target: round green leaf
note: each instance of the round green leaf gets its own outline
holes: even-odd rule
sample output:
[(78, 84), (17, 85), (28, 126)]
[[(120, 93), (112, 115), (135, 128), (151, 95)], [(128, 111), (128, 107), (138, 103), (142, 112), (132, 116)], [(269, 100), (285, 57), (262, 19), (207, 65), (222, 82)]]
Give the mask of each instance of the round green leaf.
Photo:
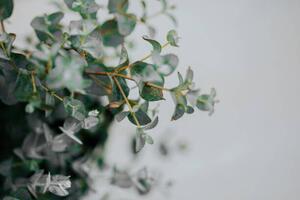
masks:
[(140, 90), (140, 94), (143, 99), (147, 101), (157, 101), (165, 99), (163, 97), (163, 93), (162, 89), (156, 88), (146, 84), (144, 84)]
[(125, 36), (126, 36), (133, 32), (134, 28), (135, 28), (137, 19), (135, 15), (133, 14), (117, 14), (116, 17), (118, 25), (118, 29), (119, 33)]
[(172, 46), (178, 47), (178, 43), (179, 39), (177, 32), (174, 30), (170, 30), (167, 35), (167, 40), (170, 44)]
[(101, 27), (100, 32), (102, 36), (103, 42), (104, 45), (107, 46), (116, 47), (123, 43), (124, 41), (124, 37), (119, 33), (118, 29), (118, 25), (116, 20), (109, 20), (105, 22), (104, 23)]

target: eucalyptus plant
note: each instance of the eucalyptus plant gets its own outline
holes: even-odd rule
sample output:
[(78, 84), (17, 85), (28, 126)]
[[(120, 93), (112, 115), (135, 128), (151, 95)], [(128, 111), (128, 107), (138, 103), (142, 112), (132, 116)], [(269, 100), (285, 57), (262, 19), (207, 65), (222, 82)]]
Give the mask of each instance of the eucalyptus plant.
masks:
[[(92, 0), (64, 0), (65, 7), (79, 15), (80, 19), (71, 21), (67, 24), (61, 23), (66, 9), (36, 17), (30, 22), (36, 36), (36, 41), (28, 44), (28, 49), (20, 49), (14, 43), (17, 34), (7, 32), (5, 25), (6, 21), (12, 15), (14, 4), (13, 0), (0, 0), (0, 10), (1, 31), (0, 38), (0, 114), (1, 132), (0, 195), (8, 199), (58, 199), (62, 198), (77, 199), (91, 188), (89, 172), (83, 168), (86, 162), (97, 163), (100, 171), (105, 167), (105, 158), (101, 151), (108, 137), (107, 130), (113, 120), (121, 121), (127, 118), (136, 129), (135, 140), (135, 151), (140, 152), (146, 144), (153, 144), (154, 140), (151, 136), (151, 131), (159, 122), (158, 113), (150, 107), (165, 99), (166, 93), (170, 93), (174, 101), (174, 113), (170, 116), (171, 120), (177, 120), (185, 114), (192, 114), (195, 108), (212, 114), (214, 110), (216, 92), (213, 88), (210, 94), (202, 94), (194, 84), (192, 68), (188, 68), (184, 76), (178, 72), (178, 84), (172, 88), (165, 88), (166, 78), (176, 72), (179, 60), (176, 54), (162, 52), (167, 47), (179, 48), (179, 36), (175, 30), (169, 30), (162, 44), (154, 39), (155, 28), (151, 24), (151, 18), (162, 15), (167, 16), (176, 24), (176, 20), (172, 14), (174, 7), (165, 0), (160, 0), (162, 6), (159, 12), (153, 13), (148, 9), (146, 0), (140, 0), (142, 12), (141, 17), (129, 11), (129, 0), (109, 0), (107, 5), (101, 5)], [(126, 188), (136, 185), (140, 194), (145, 194), (150, 188), (152, 180), (143, 169), (134, 179), (127, 173), (114, 167), (110, 183)], [(151, 45), (153, 51), (139, 60), (130, 60), (130, 42), (127, 38), (138, 26), (146, 26), (149, 31), (148, 36), (142, 37), (146, 45)], [(97, 12), (108, 11), (107, 19), (98, 19)], [(119, 64), (112, 66), (108, 60), (117, 60)], [(138, 93), (138, 98), (129, 97), (131, 93)], [(129, 87), (129, 82), (133, 83), (136, 87)]]

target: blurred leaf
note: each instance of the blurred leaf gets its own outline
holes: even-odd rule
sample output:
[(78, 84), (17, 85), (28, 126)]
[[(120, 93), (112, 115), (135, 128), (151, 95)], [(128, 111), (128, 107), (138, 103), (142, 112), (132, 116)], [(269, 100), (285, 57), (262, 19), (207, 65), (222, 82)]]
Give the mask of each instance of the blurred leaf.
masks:
[(22, 200), (31, 200), (35, 199), (33, 198), (25, 187), (20, 187), (16, 190), (11, 192), (10, 196), (11, 196), (17, 199)]
[(96, 29), (98, 25), (96, 20), (87, 19), (85, 20), (81, 20), (71, 21), (69, 27), (70, 33), (68, 34), (73, 35), (82, 35), (86, 36), (88, 35)]
[(13, 0), (1, 0), (0, 3), (0, 20), (4, 20), (10, 17), (13, 11), (14, 3), (13, 5)]
[(86, 129), (90, 129), (97, 125), (99, 123), (99, 119), (96, 117), (92, 116), (88, 116), (88, 117), (84, 119), (82, 126), (82, 128)]
[(73, 46), (78, 49), (82, 50), (88, 53), (92, 56), (97, 59), (99, 59), (102, 57), (103, 51), (102, 42), (100, 34), (96, 31), (95, 31), (90, 34), (86, 36), (79, 36), (81, 35), (72, 36), (71, 35), (70, 40)]
[(12, 164), (12, 160), (10, 159), (6, 160), (5, 160), (0, 163), (0, 174), (5, 177), (10, 176), (11, 174)]
[(51, 182), (49, 187), (48, 190), (52, 193), (58, 196), (66, 196), (70, 193), (65, 189), (67, 189), (71, 187), (71, 184), (70, 177), (62, 175), (53, 175), (51, 178)]
[(97, 29), (97, 22), (94, 20), (80, 20), (76, 21), (71, 21), (70, 26), (70, 40), (73, 46), (88, 53), (94, 57), (94, 58), (99, 59), (102, 55), (103, 51), (102, 42), (101, 36)]
[[(114, 82), (112, 86), (112, 95), (108, 98), (110, 98), (110, 102), (119, 102), (124, 100), (124, 98), (120, 91), (118, 87)], [(123, 91), (126, 96), (126, 98), (129, 94), (130, 90), (127, 84), (125, 79), (120, 77), (115, 77), (118, 81)]]
[(177, 18), (176, 20), (175, 16), (170, 13), (165, 13), (166, 16), (169, 17), (169, 18), (173, 23), (175, 27), (178, 25)]
[(174, 30), (170, 30), (167, 35), (167, 40), (170, 44), (172, 46), (178, 47), (178, 43), (179, 39), (177, 32)]
[(159, 121), (157, 116), (151, 123), (147, 125), (142, 129), (147, 130), (148, 130), (152, 129), (156, 127)]
[(125, 112), (121, 112), (116, 115), (115, 118), (119, 123), (121, 121), (126, 117), (131, 113), (128, 111), (123, 111)]
[(11, 51), (12, 49), (12, 45), (15, 40), (16, 36), (16, 35), (12, 33), (8, 34), (7, 33), (3, 33), (1, 34), (0, 35), (0, 44), (1, 42), (4, 48), (5, 49), (1, 48), (0, 49), (0, 59), (3, 58), (1, 59), (9, 60), (10, 58)]
[(123, 171), (119, 170), (116, 168), (114, 168), (113, 175), (111, 181), (112, 184), (122, 188), (130, 188), (133, 184), (133, 182), (128, 172), (127, 171)]
[[(147, 101), (159, 101), (164, 99), (163, 97), (163, 93), (162, 89), (157, 88), (149, 85), (148, 84), (144, 84), (138, 88), (140, 88), (140, 94), (143, 99)], [(157, 85), (159, 85), (158, 83)]]
[(135, 140), (135, 150), (136, 152), (140, 152), (143, 148), (145, 145), (145, 134), (142, 129), (137, 128)]
[[(18, 102), (17, 101), (14, 92), (16, 84), (17, 76), (13, 71), (12, 69), (8, 70), (4, 70), (3, 68), (3, 75), (0, 75), (0, 98), (3, 103), (8, 105), (12, 105)], [(2, 66), (0, 64), (0, 70)]]
[(76, 137), (74, 132), (71, 130), (67, 130), (62, 127), (59, 127), (62, 132), (70, 138), (79, 144), (83, 145), (82, 144), (82, 141)]
[(68, 142), (68, 139), (74, 140), (70, 138), (70, 137), (65, 134), (61, 134), (56, 136), (52, 139), (54, 140), (51, 140), (50, 144), (51, 146), (51, 150), (54, 152), (62, 152), (66, 151), (66, 150), (68, 147), (70, 142)]
[(84, 104), (80, 101), (76, 99), (74, 99), (70, 97), (66, 97), (65, 99), (64, 97), (64, 106), (67, 113), (71, 116), (80, 121), (84, 120), (86, 115), (86, 110)]
[(216, 91), (213, 87), (213, 89), (211, 89), (211, 93), (209, 94), (204, 94), (199, 96), (197, 100), (197, 104), (196, 105), (198, 109), (204, 111), (208, 111), (210, 116), (214, 111), (214, 106), (217, 101), (215, 99), (216, 95)]
[(155, 61), (155, 63), (158, 67), (157, 68), (159, 69), (157, 69), (160, 74), (164, 76), (168, 76), (172, 74), (176, 69), (178, 65), (179, 61), (178, 57), (174, 54), (168, 54), (161, 56), (157, 57), (159, 56), (154, 57)]
[(144, 36), (143, 35), (143, 39), (150, 43), (152, 46), (153, 47), (153, 51), (151, 52), (155, 53), (160, 54), (162, 49), (161, 45), (160, 44), (160, 43), (155, 40), (148, 38), (150, 37)]
[(197, 104), (197, 99), (199, 95), (200, 91), (199, 89), (195, 89), (193, 90), (189, 90), (187, 94), (187, 98), (191, 105), (194, 106)]
[(145, 138), (145, 142), (148, 144), (152, 144), (150, 145), (154, 144), (154, 140), (153, 139), (150, 135), (146, 135)]
[(55, 67), (50, 73), (47, 77), (47, 84), (49, 88), (54, 89), (58, 89), (65, 88), (70, 89), (68, 90), (72, 92), (77, 91), (81, 91), (85, 88), (90, 85), (90, 80), (87, 80), (83, 78), (83, 71), (87, 64), (79, 55), (73, 54), (67, 54), (69, 55), (61, 56), (57, 56), (55, 60)]
[(97, 117), (98, 116), (100, 112), (96, 109), (97, 110), (92, 110), (88, 112), (88, 116), (95, 117)]
[(130, 72), (132, 76), (138, 84), (139, 83), (142, 81), (145, 82), (149, 82), (158, 84), (162, 84), (164, 83), (164, 79), (157, 71), (154, 65), (149, 64), (144, 62), (138, 61), (131, 65)]
[[(94, 96), (98, 96), (111, 95), (112, 91), (112, 81), (109, 77), (105, 76), (101, 76), (91, 75), (89, 77), (91, 78), (92, 82), (90, 86), (85, 89), (85, 91), (89, 94)], [(106, 68), (104, 67), (98, 68), (100, 67), (95, 64), (89, 63), (89, 69), (95, 69), (95, 72), (97, 68), (98, 70), (96, 71), (102, 72), (106, 71)]]
[(36, 172), (32, 177), (31, 175), (30, 181), (28, 185), (28, 188), (30, 188), (30, 192), (36, 196), (36, 192), (40, 190), (37, 188), (41, 188), (44, 192), (48, 191), (58, 196), (66, 196), (70, 193), (66, 190), (71, 187), (71, 183), (70, 178), (69, 176), (60, 175), (56, 175), (50, 176), (50, 172), (48, 175), (44, 175), (42, 171), (38, 171), (40, 172)]
[[(138, 191), (140, 195), (144, 195), (148, 194), (151, 190), (153, 186), (154, 182), (154, 177), (151, 177), (149, 174), (147, 169), (146, 168), (142, 168), (144, 169), (139, 170), (136, 175), (137, 177), (136, 188)], [(150, 140), (151, 142), (151, 139)]]
[(139, 110), (140, 108), (143, 112), (147, 113), (149, 108), (149, 102), (147, 101), (143, 102), (139, 107)]
[(95, 19), (96, 17), (97, 12), (100, 7), (95, 1), (96, 0), (64, 0), (65, 4), (72, 10), (79, 13), (84, 19), (88, 19), (92, 18)]
[(33, 87), (31, 81), (30, 74), (29, 76), (26, 72), (23, 72), (19, 73), (16, 83), (15, 89), (14, 92), (15, 96), (18, 101), (29, 101), (33, 94)]
[[(134, 113), (140, 125), (142, 125), (142, 126), (150, 123), (151, 122), (151, 118), (146, 114), (148, 113), (146, 113), (140, 109), (139, 109)], [(132, 115), (128, 115), (128, 118), (130, 121), (131, 122), (136, 125), (137, 125)]]
[(45, 96), (45, 103), (48, 107), (49, 108), (45, 110), (45, 116), (48, 117), (50, 116), (54, 108), (55, 104), (55, 100), (53, 96), (54, 95), (52, 95), (48, 93), (46, 93)]
[(172, 117), (172, 120), (176, 120), (182, 117), (185, 112), (185, 108), (184, 107), (182, 104), (177, 104), (175, 110), (175, 111)]
[[(128, 66), (129, 64), (129, 59), (127, 49), (123, 46), (122, 45), (120, 59), (119, 64), (116, 68), (115, 70), (118, 71), (118, 69), (123, 68), (121, 67)], [(126, 75), (126, 72), (125, 73)]]
[(186, 106), (186, 113), (190, 114), (194, 113), (194, 108), (190, 106)]
[(130, 34), (134, 29), (136, 25), (137, 18), (136, 17), (134, 14), (116, 14), (116, 17), (118, 25), (118, 30), (120, 34), (126, 36)]
[(125, 13), (127, 10), (129, 5), (128, 0), (109, 0), (108, 7), (110, 13)]
[(59, 24), (64, 15), (62, 12), (56, 12), (54, 13), (49, 15), (45, 15), (41, 17), (36, 17), (32, 20), (31, 25), (34, 29), (36, 33), (39, 40), (49, 43), (56, 41), (61, 41), (62, 39), (62, 34), (61, 27)]
[(184, 82), (182, 75), (180, 73), (179, 71), (177, 75), (178, 75), (179, 83), (179, 85), (182, 85)]
[(109, 20), (105, 22), (104, 22), (101, 27), (100, 31), (102, 36), (103, 42), (104, 45), (107, 46), (116, 47), (123, 43), (124, 41), (124, 37), (119, 33), (118, 28), (118, 24), (116, 20)]

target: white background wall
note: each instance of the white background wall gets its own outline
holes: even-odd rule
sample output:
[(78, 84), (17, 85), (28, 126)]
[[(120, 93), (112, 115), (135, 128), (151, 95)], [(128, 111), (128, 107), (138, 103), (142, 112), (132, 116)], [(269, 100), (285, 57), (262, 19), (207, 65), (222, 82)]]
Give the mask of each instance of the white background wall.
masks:
[[(177, 51), (181, 59), (179, 71), (184, 72), (186, 67), (190, 65), (194, 69), (197, 84), (206, 91), (211, 87), (216, 87), (218, 92), (218, 98), (221, 102), (216, 107), (216, 112), (211, 118), (200, 112), (187, 116), (175, 123), (168, 121), (173, 111), (173, 104), (166, 102), (161, 104), (161, 123), (152, 135), (157, 139), (165, 131), (169, 134), (176, 132), (177, 138), (187, 140), (190, 144), (189, 151), (184, 154), (175, 155), (168, 159), (157, 158), (152, 151), (155, 147), (147, 147), (145, 157), (137, 165), (146, 165), (161, 169), (166, 177), (170, 177), (176, 181), (169, 198), (177, 200), (185, 199), (226, 200), (300, 200), (300, 164), (299, 137), (300, 123), (299, 119), (300, 107), (300, 86), (299, 82), (300, 66), (300, 0), (175, 0), (178, 7), (176, 14), (179, 21), (179, 26), (178, 30), (182, 38), (180, 47)], [(32, 17), (49, 10), (44, 0), (18, 0), (16, 4), (16, 12), (6, 30), (23, 34), (30, 32), (29, 22)], [(115, 125), (112, 131), (109, 144), (107, 148), (108, 162), (121, 164), (126, 166), (129, 161), (126, 143), (128, 137), (133, 132), (127, 122)], [(160, 38), (172, 26), (166, 19), (158, 19), (153, 21), (160, 29)], [(142, 48), (134, 57), (139, 58), (150, 49)], [(176, 79), (172, 78), (168, 85), (177, 84)], [(140, 36), (144, 34), (140, 29), (136, 34)], [(158, 195), (148, 199), (159, 199)], [(95, 195), (90, 199), (97, 199)], [(164, 195), (161, 199), (167, 199)]]

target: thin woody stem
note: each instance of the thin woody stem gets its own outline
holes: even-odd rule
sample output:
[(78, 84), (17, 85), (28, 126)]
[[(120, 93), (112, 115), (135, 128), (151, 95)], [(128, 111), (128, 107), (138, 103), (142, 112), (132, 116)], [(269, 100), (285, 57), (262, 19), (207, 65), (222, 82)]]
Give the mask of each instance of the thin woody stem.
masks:
[(126, 96), (125, 93), (122, 88), (119, 82), (116, 78), (116, 77), (113, 76), (112, 78), (116, 84), (122, 95), (126, 103), (133, 118), (138, 128), (142, 127), (141, 126), (132, 108), (130, 103), (129, 102), (129, 101)]
[(162, 90), (169, 91), (172, 89), (165, 88), (155, 84), (148, 82), (145, 83), (145, 84), (154, 88), (161, 89)]
[(54, 92), (52, 91), (48, 88), (42, 84), (40, 84), (43, 89), (47, 92), (51, 94), (53, 96), (62, 102), (64, 101), (63, 98), (58, 95)]
[(1, 28), (1, 30), (4, 34), (6, 32), (3, 20), (1, 20), (0, 22)]
[[(152, 53), (149, 53), (149, 54), (144, 57), (145, 58), (140, 59), (141, 62), (142, 60), (142, 62), (146, 60), (152, 56)], [(161, 46), (161, 49), (163, 49), (169, 45), (169, 42), (165, 43), (165, 44)], [(130, 64), (129, 67), (130, 69)]]
[(86, 71), (85, 73), (92, 75), (96, 75), (111, 76), (116, 76), (124, 78), (129, 80), (134, 81), (134, 79), (126, 75), (112, 72), (94, 72)]
[(100, 80), (96, 78), (93, 74), (88, 74), (88, 76), (92, 78), (98, 86), (104, 87), (107, 91), (109, 91), (110, 94), (112, 89), (112, 88)]
[[(92, 75), (108, 76), (116, 76), (121, 77), (132, 81), (136, 81), (134, 79), (129, 76), (122, 74), (115, 73), (111, 72), (86, 72), (87, 74)], [(163, 87), (149, 82), (146, 82), (146, 85), (159, 89), (167, 91), (170, 91), (170, 89), (166, 88)]]
[[(132, 64), (128, 64), (130, 65), (127, 65), (123, 67), (119, 68), (117, 72), (125, 70), (129, 68), (131, 68)], [(143, 58), (138, 61), (141, 61), (142, 62), (146, 60), (152, 56), (152, 53), (150, 53), (144, 57)], [(169, 44), (169, 42), (165, 43), (165, 44), (161, 46), (162, 49), (168, 46)]]
[(37, 91), (35, 79), (35, 72), (31, 72), (31, 80), (33, 88), (33, 93), (36, 93)]

